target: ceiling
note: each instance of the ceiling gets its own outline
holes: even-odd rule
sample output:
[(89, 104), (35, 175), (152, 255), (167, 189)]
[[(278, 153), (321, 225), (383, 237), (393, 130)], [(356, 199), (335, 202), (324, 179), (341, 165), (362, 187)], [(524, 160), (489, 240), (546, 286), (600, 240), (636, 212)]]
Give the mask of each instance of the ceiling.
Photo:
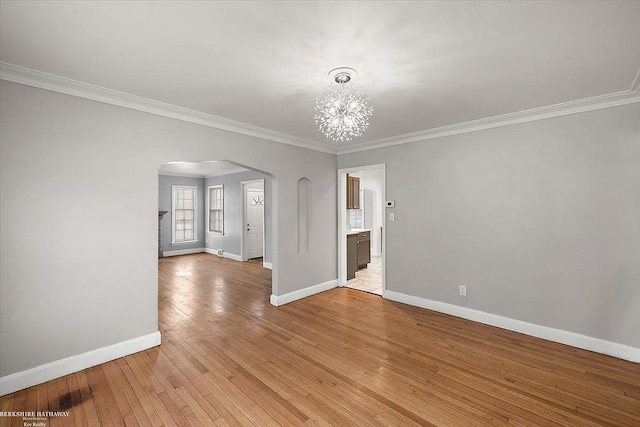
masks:
[(350, 144), (369, 146), (388, 139), (507, 114), (629, 91), (637, 81), (640, 59), (640, 1), (564, 2), (264, 2), (2, 2), (0, 8), (0, 62), (14, 65), (176, 106), (246, 125), (259, 134), (263, 130), (274, 139), (290, 139), (337, 150), (317, 129), (313, 118), (315, 99), (329, 87), (328, 71), (345, 65), (358, 70), (357, 86), (369, 97), (374, 111), (368, 131)]
[(204, 178), (216, 176), (225, 175), (242, 172), (250, 170), (229, 161), (205, 161), (201, 162), (179, 161), (166, 163), (159, 168), (159, 175), (166, 175)]

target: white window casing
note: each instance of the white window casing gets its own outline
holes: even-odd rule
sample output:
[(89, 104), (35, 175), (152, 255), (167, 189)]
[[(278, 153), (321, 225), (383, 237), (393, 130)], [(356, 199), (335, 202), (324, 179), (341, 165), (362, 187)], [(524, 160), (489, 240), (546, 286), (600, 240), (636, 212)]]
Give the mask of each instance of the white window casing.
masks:
[(173, 185), (172, 188), (172, 244), (182, 244), (197, 243), (197, 187), (193, 186)]
[(208, 232), (224, 234), (224, 194), (223, 185), (208, 186)]

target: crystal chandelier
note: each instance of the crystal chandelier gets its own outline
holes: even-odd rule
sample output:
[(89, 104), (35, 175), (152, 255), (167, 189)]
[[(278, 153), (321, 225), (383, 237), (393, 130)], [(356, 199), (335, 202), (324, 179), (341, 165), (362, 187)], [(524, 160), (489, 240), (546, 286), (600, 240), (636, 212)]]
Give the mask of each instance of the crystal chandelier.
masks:
[(319, 129), (327, 138), (340, 142), (349, 141), (354, 138), (362, 135), (369, 125), (368, 119), (373, 113), (372, 107), (367, 104), (368, 98), (364, 98), (360, 93), (353, 91), (351, 79), (358, 74), (353, 68), (342, 67), (330, 71), (329, 75), (336, 84), (331, 91), (317, 99), (315, 107), (316, 114), (314, 117)]

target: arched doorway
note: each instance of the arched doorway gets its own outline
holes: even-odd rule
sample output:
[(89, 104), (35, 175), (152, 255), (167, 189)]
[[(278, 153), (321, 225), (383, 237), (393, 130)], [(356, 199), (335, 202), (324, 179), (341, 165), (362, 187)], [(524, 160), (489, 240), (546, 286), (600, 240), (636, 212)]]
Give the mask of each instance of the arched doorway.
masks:
[[(207, 253), (240, 262), (246, 261), (245, 247), (246, 231), (246, 183), (261, 181), (262, 185), (263, 226), (262, 235), (263, 268), (277, 269), (277, 257), (274, 251), (275, 197), (276, 178), (271, 174), (230, 160), (218, 160), (196, 161), (174, 160), (161, 165), (158, 172), (158, 211), (166, 213), (159, 222), (159, 256), (166, 257), (198, 253)], [(277, 278), (273, 276), (271, 294), (277, 294)]]

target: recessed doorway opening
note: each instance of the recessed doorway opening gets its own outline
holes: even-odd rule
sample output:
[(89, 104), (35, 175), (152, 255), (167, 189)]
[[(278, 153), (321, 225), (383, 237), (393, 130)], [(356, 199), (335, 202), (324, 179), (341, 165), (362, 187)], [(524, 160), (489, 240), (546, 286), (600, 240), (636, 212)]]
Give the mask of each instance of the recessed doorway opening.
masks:
[(338, 170), (339, 201), (338, 206), (338, 281), (339, 285), (384, 296), (386, 286), (385, 272), (386, 258), (385, 186), (385, 164), (377, 164)]
[(241, 244), (241, 250), (243, 261), (262, 259), (264, 264), (268, 261), (264, 260), (265, 250), (265, 203), (264, 190), (265, 184), (264, 179), (260, 179), (241, 182), (242, 188), (243, 218), (243, 226)]
[[(240, 263), (251, 260), (253, 265), (259, 260), (259, 268), (271, 270), (276, 266), (277, 254), (273, 252), (275, 235), (272, 231), (276, 220), (276, 178), (269, 173), (230, 161), (180, 161), (167, 162), (159, 168), (158, 193), (159, 224), (158, 229), (158, 257), (160, 261), (168, 257), (203, 253), (208, 254), (200, 259), (213, 255)], [(271, 289), (273, 294), (277, 293), (277, 278), (273, 277)]]

